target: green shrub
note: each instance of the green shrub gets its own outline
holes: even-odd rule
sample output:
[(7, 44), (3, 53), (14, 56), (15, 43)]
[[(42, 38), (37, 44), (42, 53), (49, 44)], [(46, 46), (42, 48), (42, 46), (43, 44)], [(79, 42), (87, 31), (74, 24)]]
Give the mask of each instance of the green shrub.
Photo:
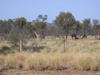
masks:
[(10, 33), (9, 40), (10, 42), (16, 46), (18, 41), (20, 40), (20, 36), (19, 32), (15, 31), (13, 31)]

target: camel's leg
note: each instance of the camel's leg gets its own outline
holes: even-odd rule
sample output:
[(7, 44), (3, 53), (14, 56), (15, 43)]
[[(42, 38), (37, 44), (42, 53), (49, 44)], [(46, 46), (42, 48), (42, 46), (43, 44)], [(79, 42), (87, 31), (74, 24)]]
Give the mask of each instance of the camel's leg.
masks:
[(72, 39), (73, 41), (73, 36)]

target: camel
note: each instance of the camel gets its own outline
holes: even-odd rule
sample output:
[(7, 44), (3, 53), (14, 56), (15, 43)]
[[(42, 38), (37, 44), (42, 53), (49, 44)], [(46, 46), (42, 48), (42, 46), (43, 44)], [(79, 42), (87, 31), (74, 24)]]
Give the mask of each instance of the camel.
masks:
[(86, 37), (88, 36), (84, 33), (82, 37), (82, 39), (88, 38)]
[(56, 33), (56, 37), (59, 37), (59, 35), (60, 34)]
[(35, 38), (37, 38), (35, 32), (32, 37)]
[(79, 39), (79, 37), (76, 37), (75, 40)]
[(12, 35), (9, 33), (8, 36), (8, 38)]
[(71, 34), (72, 39), (74, 38), (76, 39), (74, 40), (79, 39), (74, 32), (73, 34)]
[(96, 39), (99, 40), (100, 40), (100, 36), (99, 38)]
[(37, 34), (36, 32), (34, 33), (37, 39), (40, 39), (41, 38), (41, 34)]
[(76, 34), (74, 33), (72, 34), (71, 35), (72, 39), (75, 38), (76, 38)]
[(57, 32), (54, 36), (55, 39), (60, 37), (60, 36)]
[(97, 40), (100, 40), (100, 37), (96, 37)]

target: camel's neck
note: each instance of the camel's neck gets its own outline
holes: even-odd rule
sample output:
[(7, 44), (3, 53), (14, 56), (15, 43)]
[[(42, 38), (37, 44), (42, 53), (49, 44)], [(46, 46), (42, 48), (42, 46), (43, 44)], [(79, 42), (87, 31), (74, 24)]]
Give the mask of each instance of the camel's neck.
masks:
[(35, 35), (37, 36), (38, 35), (35, 31)]
[(35, 31), (35, 34), (36, 36), (38, 40), (40, 36), (40, 34), (37, 34)]

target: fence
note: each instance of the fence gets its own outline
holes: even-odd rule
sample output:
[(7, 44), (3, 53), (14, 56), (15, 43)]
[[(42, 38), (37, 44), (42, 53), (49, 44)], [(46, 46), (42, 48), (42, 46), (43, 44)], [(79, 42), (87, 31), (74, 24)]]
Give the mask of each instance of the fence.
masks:
[[(34, 52), (41, 52), (43, 50), (45, 52), (49, 53), (49, 52), (57, 52), (58, 51), (58, 48), (61, 52), (66, 52), (66, 50), (68, 50), (66, 46), (68, 45), (68, 43), (72, 43), (72, 44), (75, 44), (75, 42), (72, 41), (67, 41), (73, 39), (71, 38), (70, 34), (75, 33), (80, 38), (83, 35), (83, 33), (85, 33), (87, 36), (93, 36), (95, 38), (95, 36), (100, 36), (100, 30), (88, 30), (88, 32), (86, 31), (84, 32), (84, 30), (79, 30), (77, 31), (77, 30), (69, 30), (67, 32), (63, 30), (53, 30), (53, 31), (50, 31), (50, 30), (38, 30), (38, 31), (34, 31), (34, 32), (24, 32), (24, 31), (21, 31), (21, 34), (23, 34), (24, 37), (23, 37), (23, 49), (24, 51), (34, 51)], [(1, 40), (1, 42), (4, 42), (4, 41), (9, 41), (9, 37), (8, 37), (8, 34), (5, 34), (5, 35), (0, 35), (0, 40)], [(34, 32), (36, 32), (38, 35), (41, 34), (41, 35), (44, 35), (46, 37), (42, 39), (38, 39), (36, 37), (34, 37)], [(8, 49), (10, 50), (10, 49), (17, 49), (18, 50), (19, 49), (19, 46), (16, 47), (13, 47), (13, 48), (7, 48)], [(66, 39), (66, 35), (67, 35), (67, 39)], [(59, 34), (59, 36), (56, 35)], [(6, 48), (3, 48), (3, 49), (6, 49)], [(9, 42), (7, 44), (9, 44)], [(0, 50), (2, 50), (2, 48)], [(27, 37), (26, 37), (27, 36)], [(88, 38), (89, 39), (89, 38)], [(82, 41), (83, 42), (83, 41)]]

